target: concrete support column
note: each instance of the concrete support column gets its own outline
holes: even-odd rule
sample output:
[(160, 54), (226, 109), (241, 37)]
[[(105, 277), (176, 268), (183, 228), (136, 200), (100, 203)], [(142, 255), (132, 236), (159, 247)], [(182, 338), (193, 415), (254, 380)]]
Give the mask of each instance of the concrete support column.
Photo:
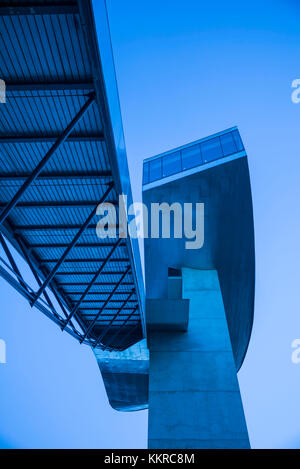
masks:
[[(149, 449), (246, 448), (250, 447), (236, 371), (217, 272), (212, 270), (199, 270), (182, 268), (182, 280), (169, 279), (169, 300), (147, 300), (148, 345), (150, 350), (149, 398), (149, 427), (148, 431)], [(182, 295), (180, 300), (178, 293), (178, 285)]]

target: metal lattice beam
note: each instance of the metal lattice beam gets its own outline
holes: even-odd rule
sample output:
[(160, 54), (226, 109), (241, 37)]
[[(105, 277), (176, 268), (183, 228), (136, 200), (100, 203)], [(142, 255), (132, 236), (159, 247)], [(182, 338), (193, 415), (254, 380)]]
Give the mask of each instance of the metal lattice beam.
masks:
[[(21, 120), (12, 119), (9, 131), (0, 132), (0, 145), (3, 155), (0, 171), (0, 184), (2, 188), (0, 203), (0, 230), (27, 263), (36, 279), (32, 288), (24, 277), (24, 287), (19, 283), (20, 277), (15, 274), (6, 258), (2, 261), (10, 277), (8, 281), (32, 304), (42, 311), (57, 324), (81, 342), (97, 347), (96, 339), (102, 331), (111, 336), (124, 322), (140, 299), (135, 269), (131, 273), (129, 263), (135, 264), (130, 241), (122, 239), (99, 239), (96, 235), (96, 216), (86, 227), (86, 231), (78, 241), (73, 241), (82, 227), (82, 222), (100, 202), (92, 193), (96, 190), (102, 194), (113, 180), (117, 185), (106, 201), (117, 205), (116, 199), (121, 189), (120, 181), (129, 176), (116, 164), (119, 155), (114, 150), (114, 139), (107, 107), (102, 105), (106, 100), (105, 83), (97, 78), (101, 75), (101, 65), (97, 53), (96, 37), (89, 3), (81, 0), (46, 0), (3, 0), (0, 4), (0, 15), (10, 15), (15, 17), (5, 19), (6, 24), (5, 37), (15, 37), (14, 57), (17, 61), (22, 55), (22, 43), (23, 33), (29, 37), (29, 47), (34, 56), (38, 51), (31, 19), (21, 18), (24, 31), (14, 27), (19, 15), (73, 15), (60, 20), (83, 24), (83, 28), (72, 27), (66, 37), (59, 21), (50, 22), (58, 43), (52, 47), (47, 38), (47, 18), (36, 18), (37, 23), (46, 21), (46, 30), (42, 27), (39, 39), (47, 42), (56, 64), (67, 59), (71, 72), (65, 79), (58, 77), (53, 80), (47, 64), (47, 57), (41, 54), (36, 77), (31, 82), (20, 66), (12, 82), (5, 78), (8, 116), (14, 115), (14, 103), (20, 108)], [(87, 66), (80, 63), (81, 70), (77, 78), (72, 79), (78, 66), (73, 54), (66, 57), (61, 53), (60, 44), (66, 41), (77, 45), (85, 58), (90, 55)], [(121, 339), (135, 323), (141, 320), (140, 305), (121, 331)], [(84, 109), (89, 100), (96, 102), (82, 124), (74, 127), (88, 109)], [(65, 154), (61, 160), (59, 149), (49, 165), (47, 162), (58, 148)], [(26, 165), (20, 165), (14, 159), (18, 152)], [(80, 113), (70, 122), (81, 106)], [(116, 243), (120, 249), (112, 252)], [(117, 344), (109, 349), (119, 350)], [(70, 111), (72, 116), (64, 123)]]
[(18, 16), (45, 15), (56, 15), (77, 14), (78, 12), (77, 2), (65, 2), (49, 4), (38, 4), (35, 2), (29, 1), (21, 4), (17, 4), (13, 5), (3, 3), (0, 9), (0, 16)]
[[(67, 231), (78, 230), (82, 227), (81, 226), (80, 224), (71, 225), (65, 224), (61, 224), (57, 225), (18, 225), (14, 226), (14, 231), (16, 232), (37, 231)], [(90, 225), (85, 228), (87, 229), (96, 231), (97, 224), (90, 224)], [(116, 229), (118, 229), (118, 225), (117, 224)]]
[[(88, 208), (92, 206), (93, 207), (97, 206), (100, 202), (98, 201), (79, 201), (73, 200), (71, 201), (57, 201), (37, 202), (39, 201), (33, 202), (19, 202), (16, 206), (16, 208), (41, 209), (48, 208), (59, 208), (86, 207)], [(114, 204), (112, 205), (117, 205), (116, 201), (110, 201), (109, 203)], [(0, 203), (0, 209), (6, 206)]]
[[(100, 263), (104, 263), (106, 260), (106, 258), (71, 258), (69, 259), (65, 259), (64, 262), (67, 263), (83, 263), (81, 262), (90, 263), (95, 263), (99, 264)], [(108, 262), (125, 263), (123, 262), (127, 263), (129, 262), (129, 258), (113, 258), (106, 261)], [(58, 263), (60, 259), (42, 259), (41, 263), (43, 264), (54, 263)]]
[(83, 337), (83, 341), (85, 338), (91, 330), (102, 313), (102, 312), (107, 305), (109, 303), (115, 292), (121, 284), (124, 279), (129, 272), (131, 267), (129, 265), (123, 274), (105, 302), (94, 319), (90, 325), (87, 329)]
[[(81, 275), (94, 275), (96, 271), (72, 271), (72, 275), (76, 275), (74, 276)], [(121, 271), (122, 272), (115, 271), (106, 271), (101, 273), (103, 274), (101, 275), (109, 275), (107, 276), (115, 275), (113, 276), (121, 275), (125, 272)], [(56, 276), (66, 275), (70, 272), (58, 272), (57, 271)]]
[[(41, 281), (28, 255), (27, 254), (26, 249), (22, 240), (19, 236), (16, 236), (17, 241), (21, 249), (23, 255), (26, 261), (30, 268), (33, 275), (34, 275), (35, 279), (39, 286), (40, 286), (42, 282)], [(45, 290), (44, 295), (45, 299), (47, 302), (50, 308), (57, 317), (59, 317), (49, 296), (47, 292)]]
[[(62, 224), (58, 225), (20, 225), (14, 226), (15, 233), (16, 232), (37, 231), (67, 231), (78, 230), (82, 227), (81, 226), (80, 224), (70, 225), (65, 224)], [(96, 229), (96, 224), (90, 224), (90, 225), (85, 228), (87, 229), (91, 229), (95, 231)]]
[[(46, 278), (46, 274), (43, 268), (41, 266), (38, 272), (34, 266), (36, 264), (40, 267), (40, 261), (34, 252), (31, 253), (27, 245), (20, 235), (15, 234), (14, 237), (16, 240), (26, 261), (31, 269), (33, 273), (37, 278), (38, 285), (42, 284), (40, 278)], [(64, 316), (67, 318), (68, 314), (64, 305), (62, 299), (59, 295), (63, 296), (60, 290), (60, 286), (53, 281), (53, 285), (50, 285), (50, 288)], [(75, 325), (71, 321), (70, 325), (73, 331), (77, 334)], [(84, 331), (84, 324), (80, 322), (80, 318), (75, 318), (80, 324), (81, 327)], [(46, 297), (47, 293), (48, 292), (44, 292), (44, 296)], [(65, 297), (63, 300), (65, 301)]]
[(95, 101), (95, 94), (93, 93), (67, 127), (62, 133), (61, 135), (39, 163), (34, 170), (14, 196), (11, 201), (7, 204), (6, 208), (1, 212), (0, 219), (0, 224), (2, 224), (10, 213), (12, 209), (16, 206), (22, 196), (34, 181), (39, 175), (49, 160), (53, 156), (60, 146), (66, 140), (73, 130), (77, 124)]
[[(0, 136), (0, 143), (12, 144), (35, 143), (33, 144), (42, 143), (53, 143), (57, 141), (60, 137), (56, 135), (51, 135), (47, 134), (41, 135), (29, 135), (25, 134), (25, 135), (16, 135), (11, 136), (3, 135)], [(104, 136), (102, 133), (95, 135), (78, 135), (68, 136), (65, 140), (65, 142), (100, 142), (104, 141)]]
[(131, 298), (134, 294), (135, 293), (134, 288), (128, 295), (128, 296), (123, 302), (120, 308), (116, 313), (111, 320), (109, 324), (103, 332), (99, 335), (97, 339), (94, 347), (95, 347), (101, 342), (108, 332), (115, 322), (117, 320), (118, 316), (126, 305), (127, 303), (131, 302)]
[[(98, 311), (98, 308), (96, 307), (85, 307), (85, 306), (80, 308), (80, 311)], [(119, 307), (108, 307), (110, 308), (105, 308), (105, 310), (110, 310), (114, 311), (119, 309)], [(128, 310), (128, 311), (132, 309), (132, 307), (124, 307), (123, 310)], [(94, 315), (92, 314), (89, 315), (94, 317), (98, 314), (96, 312)], [(118, 302), (114, 300), (113, 300), (113, 302)]]
[[(45, 289), (54, 277), (56, 273), (62, 264), (66, 259), (67, 255), (71, 252), (72, 249), (76, 244), (80, 237), (86, 229), (90, 223), (93, 217), (95, 216), (98, 205), (97, 204), (78, 231), (70, 244), (66, 249), (63, 254), (49, 274), (48, 276), (37, 292), (33, 301), (31, 306), (33, 306), (41, 294)], [(100, 199), (99, 204), (104, 202), (111, 191), (113, 187), (113, 183), (111, 183), (108, 188)]]
[[(105, 300), (106, 299), (86, 299), (81, 302), (81, 304), (95, 304), (100, 306)], [(113, 303), (123, 303), (124, 300), (116, 299), (112, 299)], [(136, 300), (130, 300), (127, 302), (132, 303), (136, 303)], [(108, 308), (109, 310), (109, 307)]]
[(25, 283), (16, 263), (12, 254), (1, 232), (0, 235), (0, 242), (5, 253), (9, 261), (12, 268), (15, 273), (20, 284), (24, 289), (28, 291), (27, 285)]
[[(80, 171), (76, 172), (53, 172), (45, 173), (43, 172), (39, 174), (38, 180), (46, 181), (50, 180), (80, 179), (78, 180), (93, 179), (103, 179), (112, 177), (111, 171), (90, 171), (85, 172)], [(11, 172), (13, 173), (0, 173), (0, 180), (11, 181), (26, 180), (30, 175), (30, 173), (17, 173)]]
[[(97, 292), (88, 292), (87, 295), (107, 295), (111, 292), (110, 291), (106, 292), (99, 292), (95, 291)], [(115, 295), (128, 295), (132, 292), (128, 291), (118, 291), (120, 292), (115, 292)], [(81, 295), (84, 293), (82, 292), (68, 292), (68, 294), (73, 296), (76, 295)], [(92, 286), (95, 286), (95, 284), (94, 282)], [(122, 285), (124, 285), (123, 283)]]
[(119, 245), (121, 241), (120, 237), (111, 250), (106, 258), (102, 262), (100, 267), (82, 294), (80, 298), (77, 302), (71, 313), (67, 319), (65, 326), (66, 327), (73, 316), (78, 310), (81, 304), (89, 293), (92, 287), (103, 270), (108, 262), (110, 261), (111, 257)]
[[(60, 285), (63, 286), (86, 286), (90, 283), (88, 282), (60, 282)], [(115, 286), (117, 282), (95, 282), (93, 286)], [(122, 286), (134, 286), (134, 283), (132, 282), (124, 282), (123, 281)], [(106, 273), (102, 273), (105, 275), (106, 275)], [(119, 273), (115, 273), (115, 275), (117, 274)], [(122, 292), (119, 293), (122, 294)]]
[[(105, 349), (111, 347), (112, 347), (113, 342), (114, 342), (120, 333), (121, 329), (121, 327), (109, 340), (107, 344), (104, 345)], [(124, 322), (122, 326), (123, 327), (128, 323), (131, 318), (135, 315), (137, 310), (138, 310), (138, 304), (133, 310), (132, 312), (127, 318)], [(126, 337), (131, 335), (130, 334), (126, 334), (125, 338), (128, 338)], [(132, 332), (131, 330), (130, 333)]]
[[(73, 80), (75, 81), (60, 81), (38, 82), (33, 81), (27, 82), (22, 81), (14, 82), (6, 82), (6, 93), (20, 91), (24, 92), (28, 91), (32, 92), (41, 91), (54, 91), (77, 90), (94, 90), (94, 85), (92, 80), (83, 80), (79, 81)], [(0, 15), (1, 13), (1, 6), (0, 8)]]
[[(82, 243), (77, 243), (75, 247), (75, 249), (80, 248), (103, 248), (112, 247), (116, 244), (113, 242), (103, 242), (103, 243), (99, 241), (100, 242)], [(35, 243), (28, 245), (29, 249), (34, 249), (39, 248), (37, 249), (46, 248), (63, 248), (68, 247), (69, 243), (64, 242), (65, 243)], [(126, 243), (124, 241), (119, 244), (119, 247), (126, 247)]]

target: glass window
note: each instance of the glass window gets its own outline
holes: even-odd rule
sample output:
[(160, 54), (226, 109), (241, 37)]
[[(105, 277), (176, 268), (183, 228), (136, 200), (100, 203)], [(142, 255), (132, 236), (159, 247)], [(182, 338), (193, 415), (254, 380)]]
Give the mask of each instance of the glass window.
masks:
[(200, 150), (200, 146), (201, 145), (197, 144), (182, 150), (182, 168), (183, 170), (187, 169), (192, 168), (201, 164), (202, 163)]
[(204, 162), (212, 161), (217, 159), (223, 156), (223, 153), (221, 147), (219, 138), (215, 138), (201, 143), (201, 150), (203, 161)]
[(237, 152), (236, 146), (233, 138), (232, 133), (226, 133), (228, 134), (221, 135), (220, 138), (224, 156), (226, 156), (234, 153)]
[(177, 151), (177, 152), (169, 154), (163, 157), (163, 177), (164, 177), (177, 173), (181, 171), (181, 156), (180, 151)]
[(144, 162), (143, 169), (143, 184), (145, 184), (149, 183), (149, 164), (147, 161), (145, 164)]
[(241, 151), (245, 149), (244, 148), (239, 132), (236, 130), (232, 132), (233, 137), (237, 148), (237, 151)]
[(156, 180), (161, 179), (162, 175), (162, 162), (161, 158), (157, 158), (157, 159), (152, 160), (149, 162), (150, 166), (150, 171), (149, 182), (155, 181)]

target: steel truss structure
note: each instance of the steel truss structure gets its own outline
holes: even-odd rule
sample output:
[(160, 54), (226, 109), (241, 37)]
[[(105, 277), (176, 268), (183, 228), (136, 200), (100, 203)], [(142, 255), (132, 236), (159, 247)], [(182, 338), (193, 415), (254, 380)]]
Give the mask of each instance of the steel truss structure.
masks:
[[(80, 342), (99, 348), (111, 350), (123, 350), (144, 337), (143, 306), (140, 281), (136, 265), (141, 261), (134, 255), (130, 239), (98, 239), (95, 228), (98, 220), (96, 214), (97, 206), (102, 202), (117, 203), (121, 187), (112, 125), (101, 61), (101, 47), (99, 52), (91, 2), (87, 0), (69, 1), (18, 1), (1, 1), (0, 12), (0, 78), (6, 83), (6, 103), (0, 106), (0, 241), (5, 258), (1, 256), (0, 275), (6, 280), (33, 305)], [(29, 285), (18, 266), (18, 254), (28, 264), (38, 288)]]

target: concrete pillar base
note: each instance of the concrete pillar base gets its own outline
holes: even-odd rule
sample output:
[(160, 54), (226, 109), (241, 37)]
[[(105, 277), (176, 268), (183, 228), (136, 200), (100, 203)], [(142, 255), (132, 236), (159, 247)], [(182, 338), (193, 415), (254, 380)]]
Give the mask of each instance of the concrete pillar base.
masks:
[[(160, 320), (159, 322), (157, 310), (159, 306), (157, 299), (155, 303), (147, 302), (148, 344), (150, 353), (149, 396), (149, 414), (148, 445), (150, 449), (250, 448), (250, 446), (236, 371), (218, 277), (217, 272), (212, 270), (201, 270), (182, 268), (182, 282), (177, 282), (182, 291), (180, 305), (172, 310), (172, 302), (179, 296), (173, 282), (169, 290), (172, 294), (169, 302), (165, 299), (161, 301)], [(186, 314), (186, 303), (189, 299), (189, 311), (188, 326), (178, 329), (178, 324), (187, 325)], [(168, 330), (166, 318), (170, 318), (170, 327)]]

